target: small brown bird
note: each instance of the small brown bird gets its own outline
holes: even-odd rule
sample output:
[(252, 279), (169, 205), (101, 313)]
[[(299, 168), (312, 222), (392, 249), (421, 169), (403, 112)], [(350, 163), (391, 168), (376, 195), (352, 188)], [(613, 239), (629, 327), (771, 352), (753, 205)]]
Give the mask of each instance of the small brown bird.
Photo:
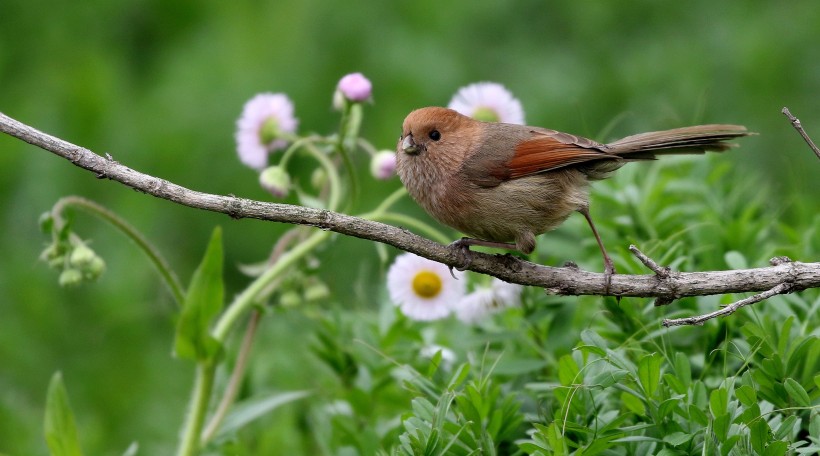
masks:
[(397, 149), (397, 172), (411, 196), (438, 221), (470, 236), (452, 244), (462, 249), (467, 267), (470, 261), (469, 246), (476, 245), (512, 249), (528, 254), (536, 247), (535, 235), (557, 228), (575, 210), (585, 215), (603, 255), (608, 286), (614, 268), (589, 214), (588, 186), (590, 181), (605, 178), (629, 161), (655, 159), (658, 155), (703, 153), (707, 151), (723, 151), (735, 145), (723, 141), (751, 134), (744, 127), (736, 125), (702, 125), (634, 135), (606, 144), (545, 128), (479, 121), (446, 108), (428, 107), (413, 111), (405, 118)]

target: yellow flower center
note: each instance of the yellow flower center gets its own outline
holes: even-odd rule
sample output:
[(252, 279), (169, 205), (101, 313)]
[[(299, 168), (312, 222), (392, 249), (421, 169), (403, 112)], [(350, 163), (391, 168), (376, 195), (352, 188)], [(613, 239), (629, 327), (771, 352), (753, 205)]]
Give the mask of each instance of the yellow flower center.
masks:
[(419, 296), (426, 299), (432, 298), (439, 294), (442, 288), (442, 281), (440, 276), (433, 272), (425, 270), (420, 271), (414, 276), (412, 284), (414, 292)]
[(472, 117), (477, 120), (489, 122), (500, 122), (500, 117), (497, 112), (493, 109), (487, 107), (481, 106), (483, 107), (477, 107), (473, 112)]

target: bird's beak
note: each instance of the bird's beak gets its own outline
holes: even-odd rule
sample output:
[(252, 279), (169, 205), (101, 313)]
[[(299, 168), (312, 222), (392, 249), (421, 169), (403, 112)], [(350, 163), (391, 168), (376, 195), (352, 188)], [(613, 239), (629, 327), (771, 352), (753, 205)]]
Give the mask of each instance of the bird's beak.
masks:
[(412, 134), (408, 133), (402, 141), (401, 146), (402, 150), (407, 154), (414, 155), (419, 153), (419, 148), (413, 140)]

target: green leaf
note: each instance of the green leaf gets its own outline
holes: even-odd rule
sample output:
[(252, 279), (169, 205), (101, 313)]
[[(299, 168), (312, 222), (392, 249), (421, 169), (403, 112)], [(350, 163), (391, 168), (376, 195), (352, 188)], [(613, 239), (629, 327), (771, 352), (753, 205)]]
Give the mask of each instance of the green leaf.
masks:
[(724, 254), (724, 259), (727, 265), (732, 269), (748, 269), (748, 263), (745, 257), (740, 252), (736, 251), (729, 251)]
[(607, 388), (619, 382), (628, 375), (628, 372), (608, 365), (608, 367), (595, 374), (588, 380), (588, 384), (603, 388)]
[(750, 407), (757, 403), (757, 399), (756, 394), (754, 388), (747, 385), (743, 385), (735, 390), (735, 394), (738, 399), (743, 406)]
[(761, 418), (761, 411), (759, 405), (755, 403), (745, 409), (740, 416), (741, 422), (751, 425), (755, 421)]
[(688, 389), (680, 380), (671, 373), (665, 373), (663, 376), (664, 381), (675, 393), (680, 394), (686, 394)]
[(644, 436), (629, 436), (617, 439), (612, 442), (621, 443), (644, 442), (660, 442), (662, 441), (654, 437)]
[(713, 422), (713, 431), (718, 440), (722, 440), (726, 439), (731, 423), (729, 414), (723, 414), (716, 417)]
[(679, 446), (688, 442), (693, 438), (693, 434), (688, 434), (681, 432), (674, 432), (665, 436), (663, 439), (663, 441), (673, 446)]
[[(790, 415), (781, 423), (774, 435), (775, 440), (782, 440), (786, 439), (791, 438), (797, 422), (799, 418), (795, 415)], [(820, 434), (814, 434), (819, 436)]]
[(663, 419), (671, 416), (673, 412), (678, 411), (683, 411), (679, 406), (683, 403), (682, 396), (676, 396), (662, 402), (658, 407), (658, 416)]
[(552, 422), (547, 429), (547, 438), (555, 456), (564, 456), (568, 454), (568, 450), (565, 437), (562, 434), (556, 422)]
[(607, 345), (605, 340), (598, 334), (594, 330), (587, 329), (582, 332), (580, 337), (582, 341), (589, 345), (605, 350), (607, 349)]
[(643, 401), (634, 395), (629, 393), (623, 392), (620, 397), (623, 404), (628, 410), (634, 413), (639, 415), (643, 415), (646, 413)]
[(194, 273), (184, 301), (183, 307), (177, 325), (175, 348), (176, 355), (182, 358), (203, 361), (214, 360), (222, 345), (210, 335), (210, 324), (222, 308), (224, 297), (223, 270), (223, 254), (221, 228), (215, 227), (205, 254), (200, 264)]
[(676, 352), (674, 362), (674, 366), (677, 379), (678, 379), (687, 389), (691, 382), (691, 371), (690, 360), (684, 353), (680, 352)]
[(642, 358), (639, 363), (638, 370), (638, 377), (643, 388), (646, 393), (647, 398), (653, 397), (659, 386), (661, 365), (661, 359), (659, 355), (653, 353)]
[(725, 388), (722, 387), (711, 392), (710, 397), (710, 406), (712, 414), (716, 417), (721, 415), (727, 412), (728, 402), (728, 394)]
[(805, 389), (798, 382), (791, 378), (787, 378), (784, 383), (784, 386), (789, 395), (790, 398), (797, 403), (798, 406), (807, 407), (811, 405), (811, 401)]
[(753, 449), (759, 454), (763, 453), (767, 443), (770, 439), (770, 429), (767, 422), (763, 419), (759, 419), (751, 424), (749, 427), (750, 431), (750, 441)]
[(697, 381), (693, 382), (692, 395), (691, 399), (692, 403), (702, 409), (706, 409), (708, 405), (707, 390), (704, 383), (698, 379)]
[(706, 414), (699, 408), (695, 404), (691, 404), (688, 409), (690, 418), (697, 423), (702, 426), (706, 426), (708, 423), (708, 418)]
[(464, 363), (458, 367), (456, 371), (453, 375), (447, 387), (448, 390), (453, 390), (463, 383), (469, 374), (470, 370), (470, 363)]
[(727, 439), (723, 441), (719, 444), (721, 456), (727, 456), (741, 438), (741, 436), (737, 434), (734, 434)]
[[(815, 414), (811, 417), (811, 421), (809, 427), (809, 435), (820, 436), (820, 414)], [(820, 437), (817, 437), (817, 442), (820, 442)]]
[(221, 426), (218, 435), (221, 437), (225, 437), (236, 432), (248, 424), (264, 416), (273, 410), (283, 405), (308, 396), (310, 393), (306, 391), (290, 391), (292, 392), (279, 393), (263, 396), (265, 397), (254, 398), (235, 404), (230, 414), (226, 417)]
[(52, 376), (47, 393), (44, 426), (44, 432), (46, 441), (52, 456), (81, 456), (82, 454), (73, 413), (71, 409), (67, 393), (62, 380), (61, 372), (57, 372)]
[(775, 441), (768, 445), (763, 453), (763, 456), (781, 456), (785, 455), (789, 447), (786, 441)]
[(543, 369), (543, 368), (550, 363), (544, 360), (531, 358), (506, 357), (502, 357), (500, 361), (496, 365), (493, 374), (501, 376), (520, 376)]
[(569, 386), (577, 382), (579, 369), (575, 361), (571, 355), (568, 354), (561, 357), (558, 364), (558, 375), (560, 383), (565, 386)]
[(436, 408), (430, 401), (423, 397), (419, 397), (411, 400), (411, 405), (414, 413), (417, 417), (426, 421), (432, 422), (436, 413)]
[(794, 316), (789, 316), (791, 317), (786, 318), (778, 334), (778, 345), (777, 349), (780, 356), (788, 360), (786, 351), (789, 343), (793, 340), (790, 336), (791, 331), (794, 321)]

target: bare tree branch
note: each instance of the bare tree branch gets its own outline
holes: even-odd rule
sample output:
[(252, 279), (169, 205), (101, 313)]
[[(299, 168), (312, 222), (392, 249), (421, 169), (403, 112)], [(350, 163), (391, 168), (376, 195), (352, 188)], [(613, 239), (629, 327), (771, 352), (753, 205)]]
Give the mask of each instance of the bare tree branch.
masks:
[(726, 306), (723, 309), (703, 315), (674, 319), (665, 319), (662, 323), (665, 327), (684, 325), (702, 325), (707, 321), (711, 319), (732, 314), (741, 307), (759, 302), (777, 295), (791, 292), (791, 284), (787, 283), (782, 283), (769, 290), (741, 300)]
[[(775, 294), (820, 287), (820, 264), (783, 261), (768, 267), (754, 269), (702, 272), (675, 272), (660, 266), (634, 248), (633, 252), (655, 274), (639, 275), (612, 275), (608, 293), (604, 274), (580, 270), (576, 267), (554, 267), (542, 266), (507, 255), (494, 255), (475, 252), (469, 270), (494, 276), (511, 283), (541, 287), (554, 294), (565, 295), (606, 295), (657, 298), (656, 305), (663, 305), (683, 297), (732, 293), (765, 291), (759, 301)], [(339, 213), (293, 205), (262, 202), (231, 196), (214, 195), (191, 190), (163, 179), (141, 173), (118, 163), (109, 155), (102, 157), (89, 150), (44, 133), (0, 113), (0, 131), (69, 160), (77, 166), (95, 173), (97, 177), (113, 180), (139, 191), (189, 207), (227, 214), (233, 218), (250, 218), (292, 224), (308, 225), (346, 235), (383, 243), (450, 266), (458, 266), (461, 262), (457, 251), (400, 228)], [(731, 310), (722, 309), (720, 315), (728, 314), (748, 303), (736, 303)]]
[(801, 123), (798, 118), (792, 115), (788, 108), (784, 107), (781, 112), (787, 117), (792, 124), (796, 130), (802, 137), (818, 158), (820, 158), (820, 150), (814, 143), (808, 135), (803, 128)]

